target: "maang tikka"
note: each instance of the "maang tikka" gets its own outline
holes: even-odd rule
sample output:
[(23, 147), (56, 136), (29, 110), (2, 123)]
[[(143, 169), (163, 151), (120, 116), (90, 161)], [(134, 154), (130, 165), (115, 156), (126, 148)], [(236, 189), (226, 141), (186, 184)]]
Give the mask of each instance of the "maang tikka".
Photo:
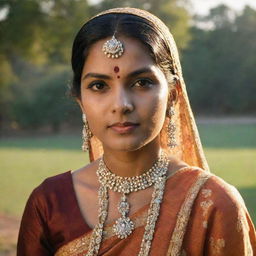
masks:
[(82, 118), (84, 123), (82, 133), (83, 144), (82, 145), (82, 150), (85, 152), (89, 150), (89, 143), (90, 139), (92, 136), (92, 134), (89, 128), (88, 122), (87, 121), (85, 113), (84, 115), (83, 113)]
[(175, 115), (175, 110), (173, 106), (171, 106), (168, 113), (168, 116), (170, 120), (169, 121), (167, 129), (167, 137), (168, 135), (167, 141), (167, 145), (171, 148), (173, 148), (177, 146), (176, 138), (175, 134), (176, 130), (176, 126), (173, 120), (173, 116)]
[(110, 40), (106, 41), (103, 45), (102, 50), (107, 57), (110, 58), (118, 58), (123, 55), (124, 51), (124, 48), (122, 42), (121, 42), (115, 38), (115, 33)]

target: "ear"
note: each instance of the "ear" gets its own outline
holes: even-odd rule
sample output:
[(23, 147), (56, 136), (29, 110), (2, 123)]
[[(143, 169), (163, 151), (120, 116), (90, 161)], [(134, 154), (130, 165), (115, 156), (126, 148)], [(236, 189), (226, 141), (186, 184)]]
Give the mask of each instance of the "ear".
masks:
[(180, 79), (175, 75), (173, 79), (173, 81), (170, 85), (168, 101), (168, 106), (175, 105), (177, 103), (179, 96), (180, 91), (181, 93), (181, 86)]
[(177, 88), (174, 88), (170, 89), (170, 93), (169, 91), (170, 97), (170, 101), (172, 104), (176, 104), (178, 97), (178, 92)]
[(178, 96), (179, 92), (178, 88), (174, 87), (173, 87), (169, 90), (168, 105), (168, 109), (171, 105), (175, 105), (176, 104), (178, 100)]

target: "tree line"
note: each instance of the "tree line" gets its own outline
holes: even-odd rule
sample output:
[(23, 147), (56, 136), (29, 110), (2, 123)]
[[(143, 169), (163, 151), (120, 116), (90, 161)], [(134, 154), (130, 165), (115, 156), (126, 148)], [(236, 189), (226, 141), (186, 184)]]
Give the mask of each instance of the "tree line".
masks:
[(118, 6), (131, 6), (146, 9), (157, 15), (168, 25), (176, 40), (180, 53), (184, 76), (193, 108), (196, 114), (227, 115), (250, 115), (256, 113), (256, 77), (254, 69), (256, 65), (256, 11), (247, 5), (241, 13), (237, 13), (223, 4), (211, 9), (209, 15), (203, 17), (193, 16), (190, 11), (191, 3), (187, 0), (143, 0), (139, 1), (131, 0), (120, 1), (114, 0), (105, 0), (97, 4), (91, 4), (84, 0), (71, 1), (67, 0), (0, 0), (0, 9), (1, 16), (0, 25), (0, 129), (37, 129), (43, 127), (51, 127), (52, 131), (57, 131), (64, 125), (77, 126), (81, 125), (81, 114), (76, 104), (67, 93), (72, 77), (70, 63), (70, 56), (73, 38), (80, 27), (88, 18), (102, 10)]

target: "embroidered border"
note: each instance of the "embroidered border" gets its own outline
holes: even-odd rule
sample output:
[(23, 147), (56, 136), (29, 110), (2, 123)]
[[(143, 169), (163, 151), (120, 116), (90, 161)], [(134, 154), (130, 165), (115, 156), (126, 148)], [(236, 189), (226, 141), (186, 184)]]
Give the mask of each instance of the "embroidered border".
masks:
[(184, 201), (178, 214), (178, 216), (177, 220), (169, 246), (167, 253), (167, 256), (177, 256), (181, 255), (181, 248), (186, 229), (189, 219), (193, 204), (201, 188), (205, 183), (212, 175), (209, 173), (204, 172), (206, 173), (201, 173), (200, 175), (190, 189), (187, 196)]
[[(88, 249), (92, 232), (90, 232), (78, 238), (59, 248), (57, 252), (53, 255), (58, 256), (63, 256), (78, 255), (82, 253)], [(143, 211), (141, 215), (134, 217), (133, 221), (135, 225), (135, 228), (145, 225), (147, 217), (147, 211)], [(104, 236), (103, 241), (115, 235), (112, 229), (112, 225), (108, 225), (104, 230)]]
[(212, 237), (210, 237), (210, 243), (211, 249), (214, 255), (219, 255), (222, 253), (220, 252), (224, 252), (222, 250), (225, 246), (225, 240), (221, 238), (219, 239), (215, 239)]

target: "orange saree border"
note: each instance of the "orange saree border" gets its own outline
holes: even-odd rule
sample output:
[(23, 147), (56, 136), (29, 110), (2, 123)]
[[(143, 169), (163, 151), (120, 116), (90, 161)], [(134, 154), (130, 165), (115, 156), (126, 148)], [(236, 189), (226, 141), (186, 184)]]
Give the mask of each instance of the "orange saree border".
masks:
[(186, 198), (185, 199), (179, 212), (177, 220), (169, 246), (167, 253), (168, 256), (176, 256), (181, 255), (181, 251), (182, 243), (186, 230), (193, 204), (200, 190), (208, 179), (212, 176), (210, 173), (201, 173), (201, 174), (190, 189)]

